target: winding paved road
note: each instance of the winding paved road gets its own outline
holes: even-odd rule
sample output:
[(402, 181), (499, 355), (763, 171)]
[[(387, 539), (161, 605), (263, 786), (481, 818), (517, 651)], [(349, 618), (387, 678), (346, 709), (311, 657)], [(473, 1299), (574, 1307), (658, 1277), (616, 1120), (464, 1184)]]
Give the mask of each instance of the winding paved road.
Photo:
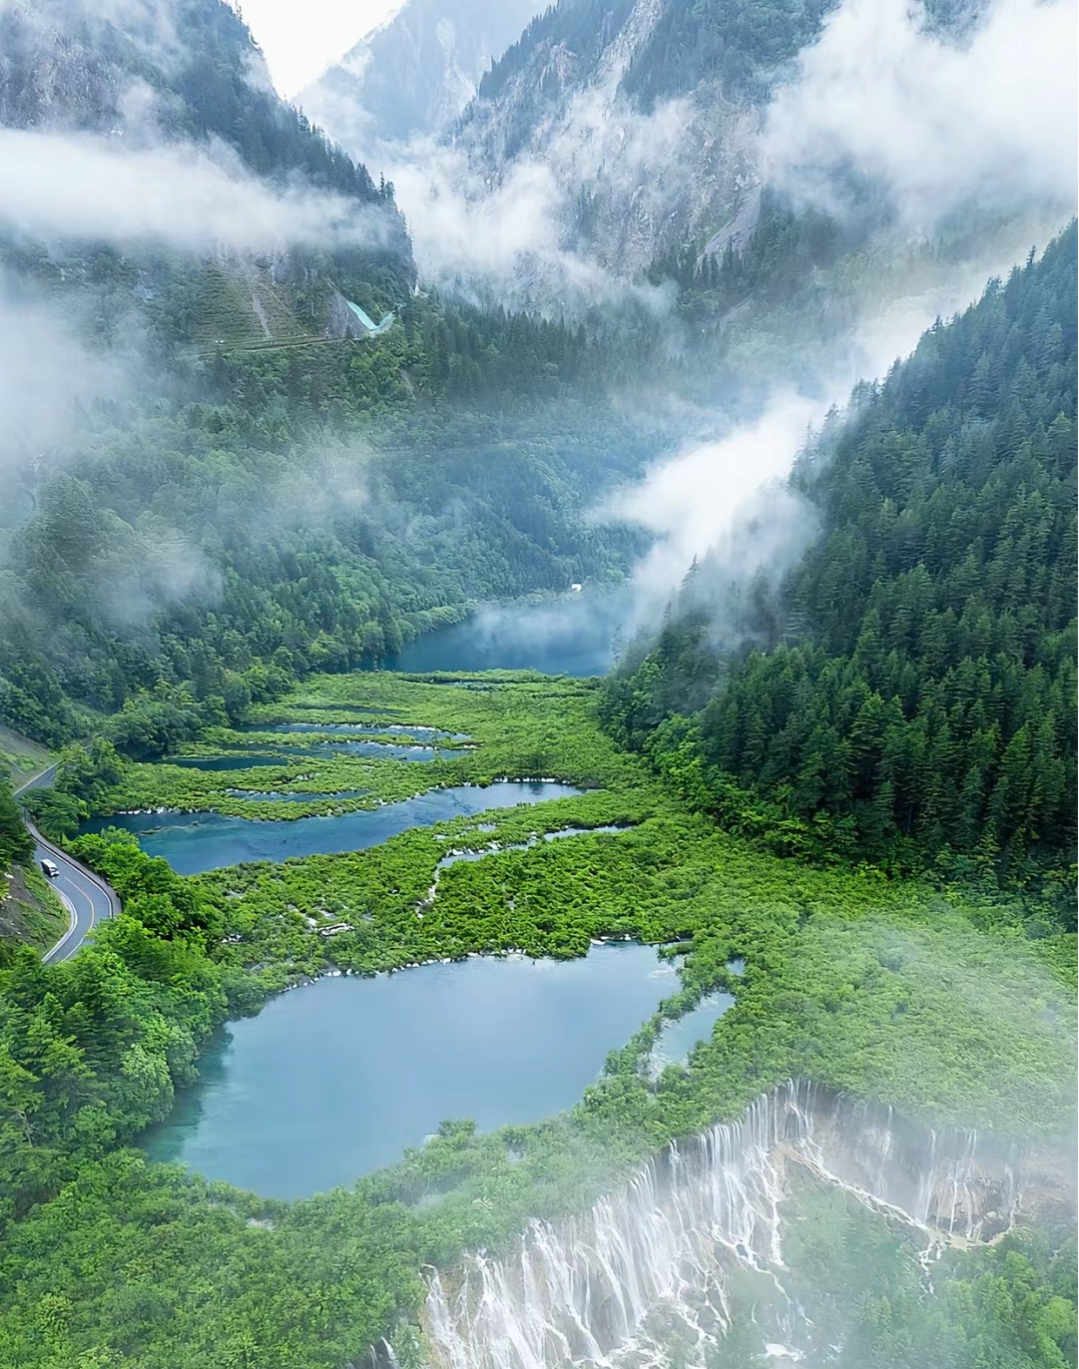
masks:
[[(60, 875), (49, 882), (67, 909), (70, 921), (68, 929), (56, 944), (42, 956), (47, 964), (66, 960), (77, 952), (96, 923), (120, 911), (120, 899), (105, 881), (44, 838), (30, 819), (26, 817), (26, 824), (36, 843), (35, 858), (38, 862), (45, 858), (51, 859), (60, 869)], [(57, 767), (53, 766), (15, 790), (16, 797), (33, 788), (46, 787), (53, 779)]]

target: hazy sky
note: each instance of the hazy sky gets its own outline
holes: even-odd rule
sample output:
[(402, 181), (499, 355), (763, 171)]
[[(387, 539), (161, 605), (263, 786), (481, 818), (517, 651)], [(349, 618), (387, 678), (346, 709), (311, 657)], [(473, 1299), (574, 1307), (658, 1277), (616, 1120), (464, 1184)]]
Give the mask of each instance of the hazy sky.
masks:
[(231, 0), (236, 8), (240, 10), (265, 56), (278, 91), (286, 97), (292, 97), (370, 31), (402, 6), (403, 0)]

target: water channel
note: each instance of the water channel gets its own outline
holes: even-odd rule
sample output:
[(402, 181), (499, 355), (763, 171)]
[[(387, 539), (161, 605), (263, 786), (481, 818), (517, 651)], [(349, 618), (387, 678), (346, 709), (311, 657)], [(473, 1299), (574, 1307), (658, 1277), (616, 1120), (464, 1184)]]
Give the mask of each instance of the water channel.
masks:
[(473, 1118), (480, 1130), (539, 1120), (574, 1104), (601, 1071), (607, 1052), (622, 1045), (679, 985), (675, 970), (648, 946), (609, 943), (574, 961), (477, 958), (370, 978), (326, 977), (272, 1000), (257, 1017), (232, 1023), (202, 1059), (200, 1083), (180, 1096), (169, 1119), (146, 1135), (144, 1146), (155, 1160), (180, 1160), (205, 1175), (276, 1197), (291, 1198), (351, 1183), (360, 1175), (399, 1159), (406, 1147), (419, 1145), (446, 1119)]

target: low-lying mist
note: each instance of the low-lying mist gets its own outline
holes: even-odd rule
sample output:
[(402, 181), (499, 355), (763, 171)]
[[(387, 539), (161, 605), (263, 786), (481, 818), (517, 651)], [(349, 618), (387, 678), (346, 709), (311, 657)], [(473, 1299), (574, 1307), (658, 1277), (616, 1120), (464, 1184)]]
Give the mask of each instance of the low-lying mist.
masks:
[(642, 111), (624, 93), (622, 82), (655, 17), (652, 8), (638, 5), (593, 77), (577, 84), (568, 78), (565, 97), (532, 116), (513, 105), (513, 89), (494, 100), (477, 99), (455, 129), (402, 143), (371, 143), (342, 112), (329, 129), (352, 152), (387, 168), (410, 226), (422, 276), (487, 301), (523, 303), (554, 313), (634, 300), (656, 311), (671, 303), (642, 274), (661, 248), (705, 242), (750, 211), (761, 186), (777, 189), (794, 203), (890, 228), (893, 250), (907, 239), (932, 237), (958, 213), (1066, 220), (1076, 203), (1074, 68), (1076, 29), (1074, 6), (1030, 0), (994, 0), (949, 27), (904, 0), (845, 0), (826, 17), (820, 36), (776, 80), (770, 102), (749, 105), (707, 83)]
[(5, 186), (0, 208), (0, 227), (41, 239), (67, 238), (123, 245), (148, 243), (199, 252), (233, 249), (254, 252), (294, 245), (345, 246), (384, 246), (390, 238), (390, 220), (382, 207), (315, 190), (297, 181), (286, 187), (275, 187), (247, 173), (234, 152), (221, 142), (128, 147), (100, 136), (0, 128), (0, 180)]
[(847, 0), (826, 19), (819, 41), (800, 54), (796, 79), (780, 87), (766, 117), (762, 160), (766, 178), (788, 189), (796, 199), (841, 214), (852, 212), (859, 190), (871, 185), (883, 194), (906, 233), (927, 236), (958, 211), (1013, 212), (1018, 207), (1055, 206), (1062, 219), (1074, 210), (1077, 189), (1075, 79), (1077, 17), (1074, 5), (1023, 0), (993, 0), (953, 38), (929, 21), (926, 5), (905, 0)]
[[(750, 583), (774, 589), (813, 539), (816, 529), (815, 512), (786, 483), (799, 453), (826, 422), (841, 423), (853, 389), (861, 381), (882, 380), (894, 363), (910, 355), (925, 330), (976, 302), (991, 277), (1003, 277), (1034, 248), (1014, 228), (973, 261), (957, 266), (942, 261), (923, 272), (918, 293), (890, 299), (882, 306), (867, 305), (863, 318), (841, 335), (808, 375), (803, 369), (800, 388), (777, 390), (750, 421), (738, 422), (728, 408), (694, 413), (690, 421), (713, 434), (687, 439), (678, 454), (658, 460), (641, 484), (616, 491), (596, 512), (597, 519), (630, 522), (644, 527), (656, 541), (634, 570), (632, 623), (640, 630), (655, 628), (693, 562), (708, 560), (712, 586), (727, 585), (714, 607), (713, 633), (718, 641), (728, 639), (733, 625), (724, 621), (722, 603), (737, 599)], [(1039, 247), (1044, 247), (1052, 230), (1044, 229)]]

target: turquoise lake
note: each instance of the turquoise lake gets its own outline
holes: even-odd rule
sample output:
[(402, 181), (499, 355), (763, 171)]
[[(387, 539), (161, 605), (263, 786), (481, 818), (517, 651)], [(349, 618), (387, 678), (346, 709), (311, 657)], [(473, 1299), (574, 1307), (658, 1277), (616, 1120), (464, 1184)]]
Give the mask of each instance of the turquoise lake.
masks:
[(180, 1096), (169, 1120), (146, 1135), (142, 1145), (157, 1160), (179, 1160), (205, 1175), (274, 1197), (293, 1198), (351, 1183), (365, 1173), (400, 1159), (405, 1147), (418, 1146), (446, 1119), (473, 1118), (480, 1130), (539, 1120), (573, 1105), (601, 1071), (608, 1051), (622, 1046), (679, 983), (672, 965), (658, 959), (655, 948), (632, 944), (606, 944), (574, 962), (480, 957), (369, 978), (327, 977), (273, 999), (257, 1017), (234, 1022), (202, 1058), (200, 1084)]
[(387, 667), (408, 672), (532, 669), (546, 673), (583, 677), (606, 674), (613, 666), (619, 644), (633, 631), (631, 598), (624, 588), (603, 593), (575, 595), (554, 600), (487, 607), (463, 622), (424, 634), (408, 644)]

